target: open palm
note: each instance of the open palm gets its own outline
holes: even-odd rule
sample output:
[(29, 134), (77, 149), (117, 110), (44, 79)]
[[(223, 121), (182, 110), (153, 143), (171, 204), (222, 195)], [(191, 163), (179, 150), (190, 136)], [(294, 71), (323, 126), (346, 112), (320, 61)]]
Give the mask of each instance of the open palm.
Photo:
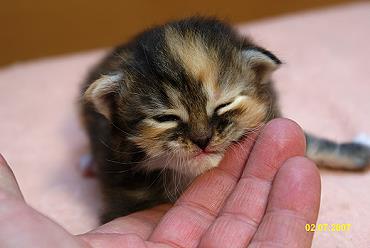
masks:
[(228, 151), (219, 166), (197, 178), (173, 206), (163, 205), (117, 219), (85, 234), (74, 236), (66, 231), (60, 226), (27, 205), (24, 201), (15, 179), (5, 160), (0, 157), (0, 247), (71, 247), (138, 247), (306, 247), (310, 247), (313, 234), (305, 232), (305, 224), (316, 223), (320, 199), (320, 177), (314, 164), (304, 157), (305, 145), (303, 132), (296, 124), (288, 120), (279, 119), (269, 122), (256, 139), (249, 137)]

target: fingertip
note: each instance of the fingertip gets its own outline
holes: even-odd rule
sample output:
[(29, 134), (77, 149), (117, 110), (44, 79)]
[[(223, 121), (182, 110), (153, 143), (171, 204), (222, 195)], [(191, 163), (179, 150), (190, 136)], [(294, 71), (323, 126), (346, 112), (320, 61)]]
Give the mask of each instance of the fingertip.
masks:
[(4, 157), (0, 154), (0, 192), (4, 195), (5, 193), (5, 195), (9, 194), (21, 199), (23, 199), (23, 197), (18, 185), (18, 184), (12, 170), (7, 163)]
[(3, 155), (0, 153), (0, 168), (2, 167), (6, 167), (6, 170), (11, 170), (8, 164), (8, 163)]
[(300, 181), (305, 180), (308, 178), (310, 178), (314, 185), (321, 185), (321, 176), (318, 168), (316, 164), (310, 159), (306, 157), (302, 156), (294, 156), (296, 157), (289, 158), (283, 165), (281, 169), (281, 173), (288, 173), (293, 174), (289, 177), (292, 177), (292, 180)]
[(9, 165), (4, 156), (0, 153), (0, 168), (2, 167), (7, 167), (2, 169), (4, 170), (2, 171), (10, 171), (12, 175), (13, 173)]
[(283, 209), (296, 212), (305, 217), (305, 219), (309, 220), (313, 223), (316, 221), (320, 205), (321, 187), (321, 179), (319, 171), (315, 163), (305, 157), (298, 156), (287, 159), (278, 172), (274, 181), (271, 200), (269, 208)]
[(302, 129), (298, 123), (291, 119), (285, 118), (276, 118), (271, 120), (265, 125), (268, 126), (272, 126), (270, 125), (277, 126), (288, 126), (292, 128), (294, 128), (303, 132)]
[(302, 156), (303, 155), (306, 149), (306, 143), (304, 131), (302, 129), (299, 124), (294, 121), (290, 119), (284, 118), (277, 118), (268, 122), (265, 127), (263, 133), (266, 133), (275, 139), (279, 143), (283, 142), (282, 146), (291, 141), (296, 142), (296, 146), (298, 145), (301, 149), (303, 152)]
[(5, 165), (6, 163), (5, 159), (1, 153), (0, 154), (0, 165)]
[[(288, 180), (294, 185), (301, 185), (305, 188), (303, 193), (305, 192), (309, 194), (312, 194), (313, 200), (319, 204), (321, 192), (321, 176), (318, 168), (315, 163), (311, 160), (305, 157), (299, 156), (288, 159), (282, 166), (281, 170), (282, 176)], [(309, 198), (308, 201), (312, 201)]]
[(295, 122), (288, 119), (279, 118), (269, 121), (261, 132), (253, 148), (245, 170), (243, 175), (252, 175), (259, 178), (272, 181), (279, 169), (287, 159), (296, 156), (304, 156), (306, 148), (305, 136), (299, 125)]

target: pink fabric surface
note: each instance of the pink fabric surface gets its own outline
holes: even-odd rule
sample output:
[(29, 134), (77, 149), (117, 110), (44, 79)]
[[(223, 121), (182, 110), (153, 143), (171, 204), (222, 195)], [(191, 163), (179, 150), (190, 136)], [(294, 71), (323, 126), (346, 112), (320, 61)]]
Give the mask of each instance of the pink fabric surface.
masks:
[[(12, 65), (0, 70), (0, 151), (11, 164), (27, 202), (41, 212), (52, 218), (73, 233), (83, 233), (97, 225), (97, 214), (100, 204), (96, 179), (83, 178), (78, 168), (80, 156), (87, 152), (86, 138), (79, 125), (76, 108), (79, 86), (88, 68), (103, 55), (103, 51), (97, 51)], [(363, 132), (370, 134), (370, 65), (369, 61), (370, 49), (370, 3), (363, 2), (339, 7), (276, 18), (240, 26), (241, 32), (251, 34), (257, 42), (272, 51), (285, 62), (275, 75), (283, 113), (296, 121), (305, 129), (313, 133), (340, 141), (350, 139), (358, 133)], [(322, 203), (318, 223), (338, 224), (348, 223), (352, 225), (349, 232), (316, 232), (313, 247), (370, 247), (370, 172), (358, 173), (327, 171), (322, 170)]]

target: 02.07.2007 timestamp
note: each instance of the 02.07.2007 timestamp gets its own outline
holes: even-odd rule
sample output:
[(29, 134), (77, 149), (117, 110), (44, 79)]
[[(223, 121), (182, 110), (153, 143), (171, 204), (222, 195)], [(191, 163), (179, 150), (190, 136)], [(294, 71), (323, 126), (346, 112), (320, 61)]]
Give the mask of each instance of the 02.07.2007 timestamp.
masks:
[(329, 224), (325, 223), (323, 224), (306, 224), (305, 226), (305, 230), (308, 232), (316, 232), (320, 231), (320, 232), (324, 231), (329, 232), (334, 232), (349, 231), (351, 226), (351, 224)]

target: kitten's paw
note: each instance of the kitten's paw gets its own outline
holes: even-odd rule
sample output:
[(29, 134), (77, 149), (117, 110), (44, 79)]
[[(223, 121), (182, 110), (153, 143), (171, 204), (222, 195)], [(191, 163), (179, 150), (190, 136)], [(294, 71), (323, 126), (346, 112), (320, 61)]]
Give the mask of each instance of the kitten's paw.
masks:
[(80, 160), (79, 167), (81, 171), (83, 176), (88, 177), (94, 177), (96, 174), (96, 167), (92, 157), (91, 154), (85, 154), (80, 157)]

